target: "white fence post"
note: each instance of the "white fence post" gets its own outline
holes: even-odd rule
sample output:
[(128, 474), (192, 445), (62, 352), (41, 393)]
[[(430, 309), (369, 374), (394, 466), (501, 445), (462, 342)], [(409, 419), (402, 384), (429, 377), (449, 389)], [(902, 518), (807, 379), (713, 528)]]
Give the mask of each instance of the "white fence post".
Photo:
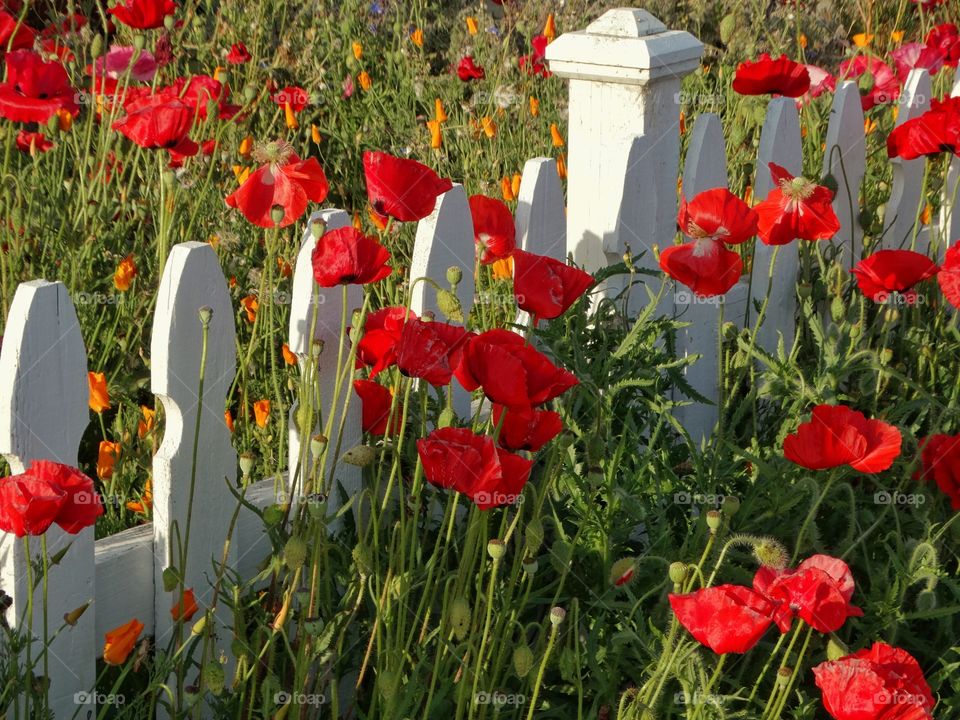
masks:
[[(314, 340), (323, 342), (323, 349), (317, 364), (319, 396), (323, 422), (327, 422), (335, 387), (337, 370), (336, 362), (342, 341), (345, 358), (349, 348), (349, 339), (340, 337), (342, 313), (342, 292), (340, 288), (317, 288), (313, 273), (312, 256), (317, 241), (311, 227), (316, 220), (322, 221), (328, 231), (351, 226), (351, 216), (343, 210), (329, 209), (313, 213), (304, 232), (293, 278), (288, 344), (292, 352), (298, 354), (301, 373), (310, 362), (311, 346)], [(303, 447), (296, 419), (298, 407), (295, 403), (289, 414), (288, 492), (294, 503), (303, 490), (304, 477), (310, 473), (313, 461), (307, 448)], [(346, 452), (362, 441), (360, 400), (353, 396), (345, 419), (342, 414), (344, 394), (353, 394), (352, 371), (342, 388), (338, 404), (338, 414), (333, 423), (334, 435), (330, 440), (329, 452), (335, 452), (336, 427), (345, 422), (340, 452)], [(337, 462), (337, 479), (349, 497), (360, 492), (362, 474), (361, 468), (345, 463)], [(352, 310), (361, 308), (364, 297), (362, 286), (349, 284), (347, 291), (349, 324)], [(335, 514), (340, 507), (338, 487), (333, 487), (328, 503), (329, 514)], [(335, 520), (329, 527), (334, 533), (343, 524)], [(311, 334), (310, 323), (315, 323)]]
[(860, 191), (866, 167), (864, 116), (857, 82), (845, 81), (838, 86), (834, 97), (826, 135), (823, 165), (823, 173), (833, 176), (837, 183), (837, 189), (833, 202), (833, 208), (840, 223), (840, 229), (834, 240), (838, 250), (838, 259), (849, 271), (862, 257), (863, 231), (859, 221)]
[[(464, 320), (468, 317), (474, 301), (475, 283), (474, 279), (475, 257), (475, 247), (471, 212), (464, 188), (458, 184), (454, 184), (451, 190), (439, 196), (433, 214), (419, 221), (409, 271), (409, 279), (411, 287), (411, 309), (419, 315), (432, 311), (437, 321), (447, 321), (437, 304), (435, 289), (420, 278), (429, 277), (443, 287), (447, 286), (446, 274), (449, 267), (459, 267), (462, 271), (462, 277), (457, 287), (457, 296), (461, 304)], [(468, 418), (471, 413), (471, 394), (454, 382), (453, 389), (453, 409), (460, 418)]]
[[(920, 157), (914, 160), (890, 159), (893, 166), (893, 178), (891, 194), (886, 206), (884, 218), (884, 233), (881, 246), (890, 249), (903, 248), (910, 249), (913, 243), (914, 227), (923, 202), (921, 190), (927, 157)], [(918, 117), (929, 109), (932, 90), (930, 75), (926, 70), (914, 69), (910, 73), (900, 95), (896, 126), (901, 125), (908, 120)], [(922, 241), (918, 236), (918, 250), (922, 252), (928, 239)]]
[(515, 214), (515, 232), (517, 246), (526, 251), (550, 257), (562, 261), (566, 260), (566, 218), (564, 194), (555, 159), (541, 157), (528, 160), (524, 166)]
[[(945, 252), (955, 241), (960, 240), (960, 157), (953, 156), (950, 160), (950, 166), (944, 191), (940, 224), (940, 245), (937, 249), (935, 260), (942, 260)], [(960, 97), (960, 68), (957, 69), (951, 93), (951, 97)]]
[[(799, 241), (795, 240), (787, 245), (780, 246), (773, 265), (775, 247), (766, 244), (757, 238), (752, 266), (752, 282), (749, 312), (751, 324), (758, 320), (757, 305), (763, 305), (769, 291), (765, 317), (757, 335), (757, 345), (770, 353), (775, 353), (778, 345), (778, 335), (782, 334), (785, 347), (788, 353), (794, 339), (797, 301), (796, 284), (799, 266)], [(802, 174), (802, 147), (798, 113), (794, 99), (781, 97), (770, 100), (760, 139), (754, 186), (754, 196), (763, 200), (774, 187), (769, 166), (771, 162), (781, 166), (797, 177)]]
[[(201, 611), (214, 603), (212, 579), (221, 560), (235, 501), (226, 484), (236, 482), (237, 458), (224, 417), (225, 400), (236, 371), (236, 357), (234, 313), (228, 288), (216, 254), (208, 243), (186, 242), (173, 247), (160, 283), (151, 344), (151, 386), (165, 410), (165, 429), (162, 443), (153, 460), (153, 504), (155, 611), (155, 635), (157, 646), (164, 647), (170, 642), (173, 625), (170, 609), (180, 598), (164, 590), (162, 576), (164, 569), (173, 566), (182, 574), (187, 588), (193, 588)], [(232, 614), (219, 602), (216, 619), (217, 644), (214, 656), (231, 656)], [(203, 365), (201, 307), (211, 309), (205, 361)], [(173, 522), (179, 530), (179, 542), (186, 544), (186, 567), (181, 566)], [(226, 559), (230, 567), (236, 566), (236, 538)], [(205, 374), (203, 396), (198, 402), (198, 387), (202, 364)], [(195, 481), (191, 489), (192, 466), (196, 462)], [(199, 435), (195, 446), (194, 439), (199, 416)], [(189, 544), (186, 537), (190, 509)]]
[[(611, 9), (583, 30), (564, 34), (547, 46), (546, 55), (552, 73), (570, 80), (568, 141), (568, 194), (567, 243), (576, 263), (590, 272), (620, 260), (628, 246), (635, 256), (644, 253), (637, 266), (656, 269), (652, 246), (666, 247), (675, 235), (679, 154), (679, 95), (681, 78), (697, 68), (704, 46), (690, 33), (670, 30), (643, 9)], [(612, 284), (606, 292), (614, 294), (623, 289)]]
[[(677, 332), (676, 351), (679, 357), (701, 356), (685, 370), (686, 379), (691, 387), (714, 404), (706, 405), (694, 402), (676, 408), (674, 415), (689, 434), (693, 442), (699, 444), (709, 437), (719, 418), (719, 402), (722, 389), (719, 385), (719, 358), (720, 309), (722, 304), (724, 320), (740, 324), (746, 303), (746, 284), (742, 279), (723, 296), (701, 300), (686, 288), (677, 287), (672, 299), (675, 317), (688, 324)], [(703, 191), (728, 186), (725, 144), (722, 126), (718, 116), (710, 112), (698, 115), (692, 131), (683, 172), (683, 193), (688, 201)], [(684, 399), (682, 392), (675, 388), (674, 399), (678, 401)]]
[[(38, 459), (52, 460), (76, 467), (80, 440), (89, 420), (86, 353), (74, 307), (63, 284), (37, 280), (19, 285), (7, 317), (0, 360), (0, 449), (16, 474)], [(94, 689), (95, 676), (96, 639), (94, 635), (96, 606), (92, 605), (74, 627), (66, 628), (48, 648), (51, 709), (56, 717), (72, 717), (78, 709), (74, 694)], [(48, 620), (51, 636), (62, 624), (64, 614), (94, 599), (94, 529), (90, 527), (73, 536), (54, 526), (46, 533), (48, 557), (69, 546), (61, 564), (48, 568)], [(30, 592), (26, 572), (26, 558), (22, 539), (0, 532), (0, 587), (14, 599), (6, 616), (12, 627), (21, 626)], [(42, 596), (39, 587), (34, 595), (33, 656), (36, 660), (42, 647)], [(30, 550), (34, 559), (40, 555), (41, 542), (33, 537)], [(36, 675), (43, 675), (43, 662), (35, 668)]]

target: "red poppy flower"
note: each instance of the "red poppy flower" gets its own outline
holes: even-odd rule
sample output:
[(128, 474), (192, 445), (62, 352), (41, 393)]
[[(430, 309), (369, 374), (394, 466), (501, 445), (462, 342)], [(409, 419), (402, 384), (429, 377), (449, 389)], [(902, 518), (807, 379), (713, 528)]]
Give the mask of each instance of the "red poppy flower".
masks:
[(890, 52), (890, 56), (894, 61), (899, 81), (903, 84), (907, 81), (910, 71), (914, 69), (923, 69), (929, 72), (931, 76), (935, 75), (943, 65), (943, 55), (939, 49), (914, 42), (905, 44)]
[(244, 43), (233, 43), (230, 50), (226, 56), (226, 61), (230, 64), (238, 65), (239, 64), (244, 64), (251, 60), (252, 56), (247, 49)]
[(954, 511), (960, 511), (960, 434), (951, 436), (942, 434), (936, 434), (920, 440), (921, 460), (921, 469), (915, 474), (915, 478), (925, 482), (931, 480), (935, 481), (940, 490), (950, 499), (951, 507)]
[(815, 555), (803, 561), (796, 569), (777, 570), (768, 566), (761, 567), (754, 576), (753, 588), (767, 598), (775, 607), (773, 617), (782, 633), (789, 631), (794, 614), (816, 630), (825, 633), (833, 632), (840, 628), (848, 617), (858, 617), (863, 615), (862, 609), (850, 604), (855, 584), (850, 568), (841, 560), (825, 555)]
[(592, 275), (553, 258), (517, 249), (513, 254), (514, 264), (514, 293), (519, 307), (533, 316), (535, 322), (544, 319), (553, 319), (559, 317), (595, 283)]
[(0, 116), (15, 122), (31, 122), (44, 123), (59, 110), (65, 110), (75, 115), (78, 111), (74, 89), (70, 84), (66, 71), (60, 63), (54, 61), (46, 62), (35, 52), (23, 49), (6, 54), (7, 81), (0, 85)]
[(516, 408), (510, 409), (495, 403), (492, 408), (492, 418), (495, 427), (500, 427), (497, 441), (500, 446), (512, 450), (525, 450), (536, 453), (564, 429), (560, 415), (554, 411), (540, 410), (529, 408)]
[(548, 42), (547, 37), (541, 34), (532, 37), (530, 42), (532, 50), (530, 54), (523, 55), (519, 57), (518, 62), (520, 69), (529, 74), (546, 78), (552, 75), (545, 62), (545, 53)]
[(772, 623), (772, 605), (760, 594), (747, 587), (727, 584), (702, 589), (692, 593), (682, 595), (672, 594), (668, 595), (669, 602), (679, 622), (699, 642), (718, 654), (735, 653), (745, 653), (754, 647)]
[(478, 256), (482, 264), (491, 264), (497, 260), (510, 256), (516, 248), (515, 237), (515, 227), (513, 215), (503, 201), (478, 194), (470, 197), (469, 202)]
[(954, 23), (944, 23), (931, 28), (925, 40), (927, 47), (935, 49), (939, 54), (944, 65), (951, 67), (957, 67), (960, 62), (960, 32)]
[(418, 318), (415, 312), (399, 307), (386, 307), (367, 315), (364, 325), (364, 332), (357, 346), (357, 367), (370, 366), (370, 378), (374, 377), (382, 371), (396, 363), (396, 350), (406, 318)]
[(297, 221), (305, 212), (308, 200), (319, 204), (326, 198), (328, 191), (327, 180), (316, 158), (311, 157), (303, 162), (284, 141), (276, 141), (260, 151), (256, 156), (268, 162), (252, 173), (235, 192), (226, 198), (227, 205), (239, 209), (249, 221), (261, 227), (273, 228), (272, 209), (276, 206), (283, 207), (284, 215), (278, 226), (285, 227)]
[(200, 147), (187, 136), (193, 125), (194, 111), (182, 102), (165, 100), (162, 96), (155, 96), (152, 102), (138, 104), (139, 108), (114, 122), (111, 127), (119, 132), (136, 144), (147, 149), (164, 149), (181, 156), (192, 156), (197, 154)]
[(409, 377), (421, 378), (437, 388), (449, 384), (464, 348), (473, 333), (469, 333), (463, 327), (435, 321), (426, 322), (416, 318), (410, 318), (403, 326), (399, 341), (396, 346), (396, 364), (401, 373)]
[(775, 186), (764, 200), (755, 208), (759, 218), (758, 228), (760, 239), (768, 245), (786, 245), (795, 239), (812, 240), (830, 239), (840, 230), (840, 224), (832, 206), (833, 193), (829, 189), (803, 177), (794, 177), (785, 168), (770, 162), (769, 167)]
[(938, 283), (944, 296), (950, 304), (956, 308), (960, 309), (960, 242), (947, 250), (943, 267), (937, 276)]
[(914, 304), (918, 296), (913, 289), (916, 284), (937, 274), (939, 270), (939, 266), (923, 254), (908, 250), (879, 250), (858, 263), (852, 271), (862, 293), (876, 302), (885, 302), (892, 292), (903, 294), (908, 304)]
[(44, 133), (36, 132), (29, 132), (25, 130), (20, 130), (16, 137), (16, 143), (18, 150), (24, 153), (38, 152), (41, 153), (48, 151), (53, 147), (53, 143), (45, 137)]
[(460, 61), (457, 68), (457, 74), (460, 80), (467, 82), (474, 80), (485, 78), (485, 71), (483, 67), (476, 65), (472, 56), (464, 56)]
[(41, 32), (41, 37), (46, 39), (67, 36), (78, 32), (89, 24), (89, 19), (84, 15), (79, 13), (75, 13), (71, 15), (59, 16), (63, 19), (48, 24)]
[(199, 118), (206, 120), (212, 100), (216, 105), (217, 118), (226, 120), (234, 118), (239, 111), (241, 106), (229, 103), (230, 90), (229, 85), (221, 82), (208, 75), (195, 75), (188, 80), (180, 79), (162, 90), (173, 93), (183, 102), (191, 106)]
[(491, 401), (512, 408), (523, 408), (539, 405), (552, 399), (579, 383), (578, 379), (569, 371), (556, 367), (546, 356), (531, 345), (523, 336), (507, 330), (493, 329), (470, 338), (467, 342), (455, 371), (457, 379), (466, 390), (472, 391), (480, 387)]
[(392, 217), (401, 222), (419, 221), (432, 213), (436, 204), (436, 198), (452, 188), (451, 180), (441, 178), (431, 169), (414, 160), (398, 158), (384, 152), (364, 152), (363, 160), (368, 198), (372, 207), (379, 215)]
[(54, 522), (67, 532), (74, 534), (94, 523), (97, 517), (103, 514), (103, 506), (94, 488), (93, 481), (78, 470), (55, 462), (38, 460), (34, 462), (28, 470), (22, 474), (0, 479), (0, 530), (12, 533), (19, 537), (44, 534)]
[(896, 101), (900, 93), (900, 83), (893, 69), (881, 60), (875, 56), (867, 57), (862, 54), (841, 63), (839, 67), (838, 80), (858, 80), (867, 72), (872, 80), (868, 90), (861, 90), (861, 99), (862, 109), (866, 111), (878, 105), (891, 104)]
[(901, 435), (897, 427), (875, 419), (868, 419), (861, 413), (843, 405), (818, 405), (813, 409), (810, 421), (800, 425), (795, 433), (786, 436), (783, 446), (784, 454), (787, 459), (807, 469), (818, 470), (847, 465), (860, 472), (877, 473), (888, 469), (901, 451)]
[(495, 446), (490, 436), (478, 435), (466, 428), (447, 427), (435, 430), (426, 438), (418, 440), (417, 448), (424, 470), (424, 477), (432, 484), (441, 488), (452, 489), (467, 496), (482, 510), (515, 503), (520, 496), (529, 476), (533, 462)]
[(176, 3), (172, 0), (123, 0), (120, 4), (108, 9), (108, 13), (113, 15), (118, 21), (129, 27), (137, 29), (151, 29), (163, 27), (165, 16), (173, 14), (176, 10)]
[(784, 55), (777, 59), (772, 59), (769, 54), (763, 53), (757, 61), (741, 63), (737, 68), (732, 87), (735, 92), (744, 95), (754, 95), (773, 94), (796, 98), (806, 93), (810, 86), (810, 76), (805, 65), (791, 60)]
[(281, 107), (289, 105), (292, 111), (296, 113), (300, 112), (306, 107), (309, 102), (309, 94), (302, 87), (296, 86), (287, 86), (272, 94), (272, 98), (273, 102)]
[(365, 235), (351, 225), (327, 232), (318, 240), (312, 254), (312, 263), (315, 281), (322, 287), (351, 284), (366, 284), (377, 282), (390, 275), (392, 269), (387, 263), (391, 257), (389, 251), (374, 238)]
[(806, 65), (810, 77), (811, 83), (806, 98), (816, 98), (827, 92), (835, 92), (837, 79), (832, 74), (820, 67), (812, 64)]
[(389, 389), (374, 381), (361, 379), (354, 381), (354, 388), (361, 401), (362, 406), (361, 415), (361, 426), (363, 431), (375, 435), (382, 436), (387, 434), (394, 435), (398, 432), (402, 418), (403, 413), (400, 407), (395, 408), (394, 416), (388, 427), (393, 403), (393, 395)]
[(953, 97), (940, 101), (936, 99), (932, 100), (930, 110), (895, 127), (887, 137), (887, 153), (889, 157), (898, 157), (909, 160), (925, 155), (933, 156), (943, 152), (960, 154), (960, 97)]
[(825, 662), (813, 667), (815, 683), (821, 691), (824, 707), (835, 720), (920, 720), (933, 719), (932, 710), (935, 704), (930, 688), (916, 659), (904, 650), (876, 641), (870, 649), (864, 649), (838, 660)]
[(9, 44), (11, 50), (15, 50), (29, 48), (33, 47), (36, 37), (36, 33), (32, 28), (25, 24), (18, 24), (18, 19), (3, 10), (0, 10), (0, 51), (6, 51)]
[(721, 241), (707, 238), (664, 249), (660, 254), (660, 267), (667, 275), (690, 288), (697, 296), (710, 297), (724, 294), (738, 282), (742, 272), (742, 260), (739, 254), (727, 249)]
[(699, 193), (688, 203), (685, 197), (681, 199), (677, 222), (681, 232), (694, 240), (708, 239), (721, 241), (727, 244), (740, 244), (757, 233), (758, 218), (757, 213), (742, 200), (725, 188), (716, 188)]

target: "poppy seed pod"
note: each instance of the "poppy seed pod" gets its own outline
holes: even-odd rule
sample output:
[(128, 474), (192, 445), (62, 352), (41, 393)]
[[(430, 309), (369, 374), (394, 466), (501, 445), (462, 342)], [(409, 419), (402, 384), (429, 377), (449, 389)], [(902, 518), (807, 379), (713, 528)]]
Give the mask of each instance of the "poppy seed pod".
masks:
[(537, 571), (539, 566), (538, 561), (534, 558), (524, 559), (522, 564), (522, 568), (525, 573), (531, 577), (535, 575)]
[(706, 513), (706, 523), (712, 535), (715, 534), (722, 524), (722, 513), (717, 510), (711, 510)]
[(461, 280), (463, 275), (463, 272), (461, 268), (457, 266), (450, 266), (446, 272), (446, 278), (452, 289), (455, 289)]
[(504, 557), (506, 550), (506, 548), (502, 540), (498, 539), (491, 539), (487, 545), (487, 550), (488, 554), (493, 560), (498, 561)]
[(249, 477), (255, 462), (255, 455), (251, 452), (247, 451), (240, 454), (239, 459), (239, 464), (243, 478)]
[(311, 222), (311, 233), (314, 239), (318, 239), (324, 235), (326, 231), (326, 223), (321, 219), (316, 219)]
[(565, 620), (566, 612), (563, 608), (557, 606), (551, 609), (549, 617), (550, 623), (555, 627), (559, 626)]

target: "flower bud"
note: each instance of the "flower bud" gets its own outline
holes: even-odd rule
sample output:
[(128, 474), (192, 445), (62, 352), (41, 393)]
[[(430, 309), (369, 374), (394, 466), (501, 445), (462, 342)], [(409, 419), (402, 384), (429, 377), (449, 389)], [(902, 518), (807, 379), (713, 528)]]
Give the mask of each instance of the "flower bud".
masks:
[(446, 407), (441, 412), (438, 421), (437, 427), (440, 428), (450, 427), (452, 425), (455, 418), (455, 414), (452, 408)]
[(754, 556), (761, 565), (777, 569), (783, 569), (786, 567), (788, 560), (787, 552), (781, 543), (771, 538), (765, 538), (753, 546)]
[(544, 530), (540, 518), (534, 516), (527, 524), (525, 532), (525, 552), (529, 555), (533, 555), (539, 550), (542, 545), (544, 537)]
[(348, 464), (363, 467), (369, 466), (376, 459), (377, 453), (373, 447), (365, 445), (359, 445), (345, 452), (341, 459)]
[(669, 578), (674, 585), (681, 585), (686, 580), (688, 569), (686, 563), (680, 562), (674, 562), (669, 565), (668, 572)]
[(471, 610), (469, 604), (466, 599), (461, 596), (454, 599), (450, 606), (450, 625), (455, 637), (462, 641), (467, 635), (470, 627), (471, 619)]
[(103, 53), (104, 40), (101, 34), (98, 33), (92, 37), (90, 48), (90, 57), (93, 59), (100, 57)]
[(629, 584), (633, 579), (635, 571), (635, 560), (629, 556), (618, 560), (612, 565), (609, 577), (609, 580), (612, 585), (619, 587)]
[(739, 497), (732, 496), (724, 496), (724, 500), (721, 504), (721, 510), (725, 516), (731, 517), (739, 511), (741, 504)]
[(205, 630), (207, 621), (207, 617), (206, 613), (203, 613), (196, 622), (194, 622), (191, 628), (191, 634), (194, 636), (199, 636), (203, 634)]
[(71, 626), (75, 626), (79, 620), (91, 603), (88, 600), (88, 602), (69, 612), (64, 615), (64, 622)]
[(437, 291), (437, 306), (440, 311), (448, 320), (460, 323), (464, 323), (464, 316), (461, 303), (458, 297), (450, 291), (445, 289), (441, 289)]
[(369, 549), (359, 543), (352, 549), (352, 557), (357, 567), (358, 572), (362, 575), (367, 576), (371, 575), (373, 568), (371, 555)]
[(279, 225), (282, 221), (285, 215), (285, 210), (283, 206), (279, 205), (273, 205), (270, 212), (271, 220), (275, 225)]
[(498, 561), (504, 557), (506, 550), (506, 548), (502, 540), (498, 539), (491, 539), (487, 544), (487, 550), (488, 554), (494, 561)]
[(933, 610), (937, 608), (938, 604), (937, 598), (935, 592), (929, 589), (924, 589), (917, 595), (916, 602), (917, 611), (924, 612)]
[(291, 536), (285, 545), (283, 553), (284, 557), (284, 561), (290, 570), (294, 571), (302, 567), (306, 560), (308, 549), (306, 542), (301, 538), (297, 536)]
[(512, 659), (515, 672), (519, 678), (523, 678), (529, 673), (533, 666), (534, 662), (534, 656), (532, 650), (526, 645), (520, 645), (514, 649)]
[(835, 637), (831, 635), (827, 644), (826, 653), (828, 660), (833, 661), (837, 660), (849, 654), (848, 648), (840, 641)]
[(169, 190), (173, 188), (176, 182), (176, 175), (174, 171), (168, 169), (164, 170), (161, 177), (163, 185)]
[(133, 45), (136, 51), (141, 51), (145, 48), (145, 37), (141, 34), (137, 33), (133, 38)]
[(168, 31), (172, 31), (175, 27), (175, 18), (171, 15), (167, 15), (163, 18), (163, 22), (164, 28)]
[(550, 623), (555, 627), (559, 626), (565, 619), (567, 613), (564, 609), (558, 606), (556, 606), (551, 609), (549, 617)]
[(225, 686), (225, 673), (222, 665), (213, 660), (209, 660), (203, 668), (201, 676), (203, 685), (215, 696), (221, 695)]

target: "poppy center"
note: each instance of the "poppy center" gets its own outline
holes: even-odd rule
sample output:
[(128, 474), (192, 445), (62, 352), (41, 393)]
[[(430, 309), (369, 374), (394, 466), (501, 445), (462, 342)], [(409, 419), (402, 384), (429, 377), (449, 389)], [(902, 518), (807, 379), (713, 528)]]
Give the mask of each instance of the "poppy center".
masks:
[(271, 164), (281, 166), (286, 164), (294, 153), (293, 145), (284, 140), (280, 139), (259, 145), (253, 150), (252, 155), (257, 162), (265, 164)]
[(803, 177), (795, 177), (791, 179), (784, 179), (780, 180), (780, 189), (785, 196), (793, 200), (802, 201), (809, 198), (817, 187), (815, 183)]

